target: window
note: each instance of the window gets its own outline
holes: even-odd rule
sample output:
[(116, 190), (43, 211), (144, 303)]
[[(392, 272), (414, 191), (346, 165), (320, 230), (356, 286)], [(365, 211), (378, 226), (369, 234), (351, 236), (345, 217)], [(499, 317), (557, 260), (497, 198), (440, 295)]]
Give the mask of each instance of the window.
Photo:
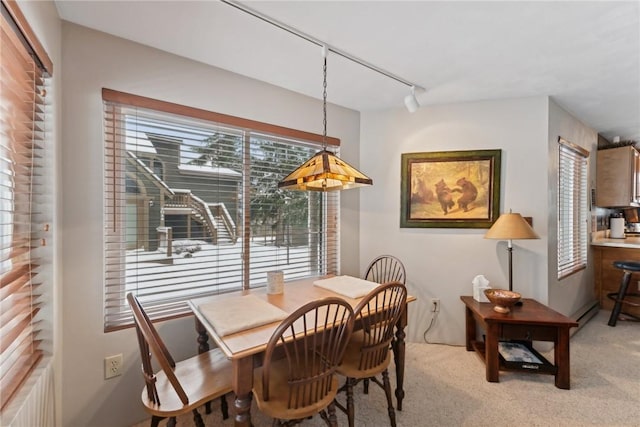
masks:
[(105, 330), (118, 329), (133, 324), (125, 298), (128, 292), (136, 293), (154, 319), (173, 317), (190, 313), (185, 300), (210, 294), (266, 285), (267, 270), (283, 270), (286, 280), (334, 273), (338, 271), (338, 193), (301, 192), (279, 190), (276, 185), (283, 177), (314, 154), (320, 147), (321, 136), (121, 93), (105, 89), (103, 93), (105, 145)]
[(578, 146), (559, 137), (559, 166), (558, 189), (558, 239), (557, 243), (558, 261), (558, 280), (586, 267), (587, 259), (588, 206), (587, 199), (588, 190), (587, 183), (589, 152)]
[(1, 2), (0, 31), (0, 164), (0, 412), (4, 417), (7, 406), (46, 352), (52, 336), (46, 325), (52, 323), (46, 294), (50, 289), (52, 262), (49, 228), (52, 218), (52, 170), (49, 161), (52, 148), (48, 143), (46, 89), (48, 82), (45, 77), (51, 73), (52, 65), (15, 2)]

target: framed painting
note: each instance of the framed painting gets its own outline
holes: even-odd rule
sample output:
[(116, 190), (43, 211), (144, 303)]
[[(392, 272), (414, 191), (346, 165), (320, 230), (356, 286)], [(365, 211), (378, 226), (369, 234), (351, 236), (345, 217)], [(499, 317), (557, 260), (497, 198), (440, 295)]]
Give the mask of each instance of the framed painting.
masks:
[(407, 153), (402, 154), (401, 174), (401, 228), (427, 227), (432, 228), (490, 228), (499, 215), (500, 195), (501, 150), (476, 150), (472, 151), (462, 151)]

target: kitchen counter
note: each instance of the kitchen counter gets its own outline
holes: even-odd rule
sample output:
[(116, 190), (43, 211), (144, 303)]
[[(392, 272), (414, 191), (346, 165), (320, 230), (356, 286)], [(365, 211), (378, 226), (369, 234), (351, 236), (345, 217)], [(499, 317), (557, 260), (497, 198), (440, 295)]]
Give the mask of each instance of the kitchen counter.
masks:
[[(640, 261), (640, 237), (636, 236), (623, 239), (612, 239), (602, 236), (598, 236), (599, 238), (593, 240), (591, 244), (593, 257), (594, 271), (594, 281), (595, 293), (599, 300), (600, 307), (606, 310), (612, 310), (614, 303), (607, 295), (618, 291), (623, 274), (622, 270), (614, 266), (614, 262), (622, 260)], [(630, 283), (630, 289), (636, 289), (636, 285), (640, 280), (640, 272), (633, 272)], [(640, 307), (625, 306), (625, 311), (636, 316), (640, 316)]]
[(625, 248), (640, 249), (640, 235), (630, 235), (623, 239), (617, 238), (611, 239), (613, 238), (598, 237), (594, 238), (591, 243), (592, 246), (601, 246), (616, 247)]

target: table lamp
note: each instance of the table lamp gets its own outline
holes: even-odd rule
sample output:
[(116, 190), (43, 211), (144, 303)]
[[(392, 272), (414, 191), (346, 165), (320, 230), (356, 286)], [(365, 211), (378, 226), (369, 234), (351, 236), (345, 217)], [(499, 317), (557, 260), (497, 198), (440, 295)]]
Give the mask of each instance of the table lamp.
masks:
[(539, 237), (523, 217), (518, 213), (512, 213), (510, 209), (509, 213), (503, 213), (486, 233), (484, 237), (486, 239), (507, 240), (508, 258), (509, 286), (509, 290), (512, 291), (512, 253), (513, 249), (512, 240), (521, 239), (539, 239)]

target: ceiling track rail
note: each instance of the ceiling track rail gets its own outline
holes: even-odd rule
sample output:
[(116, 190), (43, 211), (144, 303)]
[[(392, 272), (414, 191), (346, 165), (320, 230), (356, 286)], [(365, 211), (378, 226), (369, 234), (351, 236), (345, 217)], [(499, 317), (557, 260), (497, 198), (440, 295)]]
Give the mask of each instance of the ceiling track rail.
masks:
[(234, 0), (220, 0), (221, 2), (261, 20), (320, 47), (326, 47), (327, 50), (355, 63), (360, 65), (414, 89), (414, 91), (419, 92), (425, 91), (424, 87), (418, 85), (359, 58), (333, 46), (323, 41), (303, 32), (293, 27), (278, 21), (239, 2)]

